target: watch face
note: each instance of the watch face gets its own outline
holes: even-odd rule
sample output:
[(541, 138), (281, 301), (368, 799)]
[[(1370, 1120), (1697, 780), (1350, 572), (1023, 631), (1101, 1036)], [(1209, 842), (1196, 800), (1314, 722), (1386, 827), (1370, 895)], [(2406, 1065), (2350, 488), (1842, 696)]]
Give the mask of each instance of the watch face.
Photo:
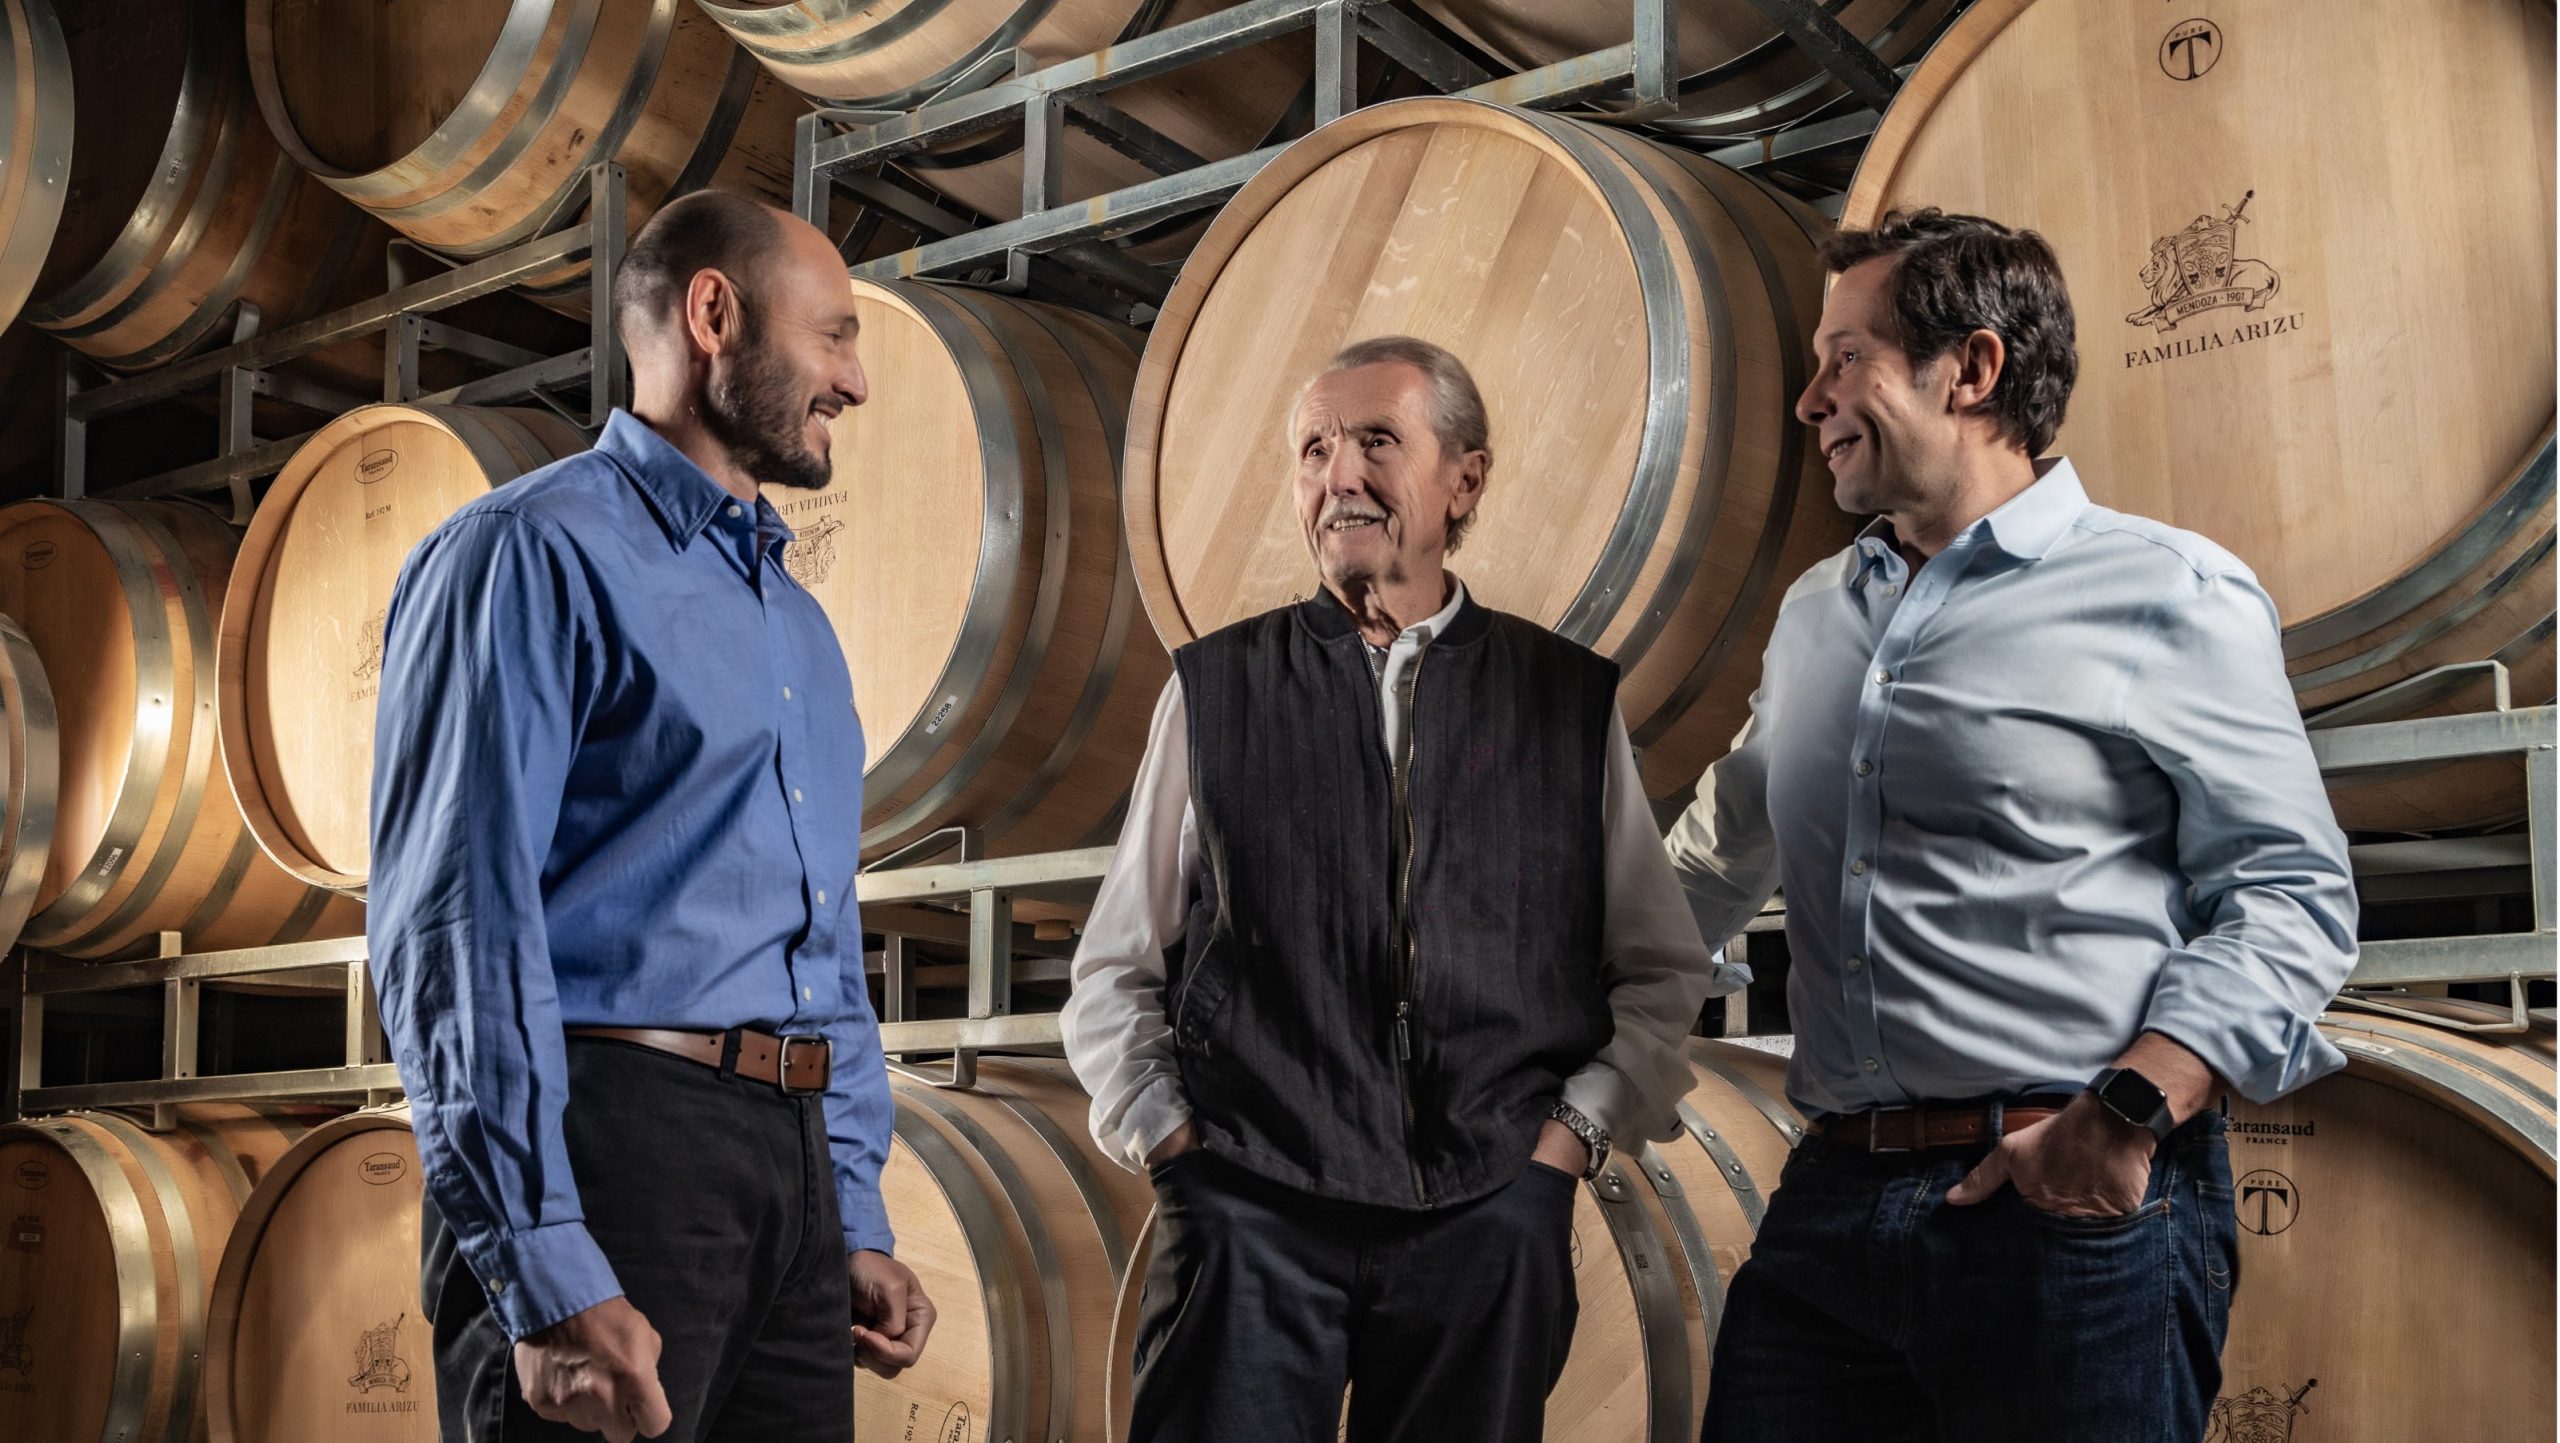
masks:
[(2131, 1121), (2147, 1125), (2166, 1103), (2164, 1092), (2138, 1073), (2128, 1070), (2117, 1070), (2108, 1080), (2099, 1095), (2111, 1110)]

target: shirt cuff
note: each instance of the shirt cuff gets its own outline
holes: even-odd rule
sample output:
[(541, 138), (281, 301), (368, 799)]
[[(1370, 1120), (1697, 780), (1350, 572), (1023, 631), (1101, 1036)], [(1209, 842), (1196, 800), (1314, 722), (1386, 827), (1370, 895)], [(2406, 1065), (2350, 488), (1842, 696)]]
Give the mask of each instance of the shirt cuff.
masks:
[(1645, 1110), (1642, 1097), (1629, 1078), (1613, 1066), (1595, 1061), (1582, 1068), (1565, 1082), (1561, 1098), (1609, 1136), (1613, 1149), (1632, 1146), (1638, 1140), (1660, 1140), (1636, 1135), (1635, 1126)]
[(1123, 1165), (1133, 1171), (1143, 1171), (1148, 1155), (1192, 1117), (1192, 1112), (1176, 1078), (1161, 1077), (1147, 1084), (1123, 1111), (1118, 1127)]
[(611, 1265), (583, 1221), (554, 1224), (500, 1237), (493, 1248), (474, 1249), (466, 1257), (509, 1338), (517, 1341), (624, 1293)]
[(2187, 1047), (2250, 1101), (2264, 1104), (2345, 1066), (2345, 1056), (2320, 1032), (2315, 1019), (2304, 1017), (2290, 1004), (2229, 969), (2204, 965), (2179, 966), (2175, 955), (2156, 986), (2142, 1027)]
[(848, 1254), (868, 1250), (895, 1257), (895, 1236), (881, 1197), (875, 1192), (860, 1196), (840, 1196), (840, 1210)]

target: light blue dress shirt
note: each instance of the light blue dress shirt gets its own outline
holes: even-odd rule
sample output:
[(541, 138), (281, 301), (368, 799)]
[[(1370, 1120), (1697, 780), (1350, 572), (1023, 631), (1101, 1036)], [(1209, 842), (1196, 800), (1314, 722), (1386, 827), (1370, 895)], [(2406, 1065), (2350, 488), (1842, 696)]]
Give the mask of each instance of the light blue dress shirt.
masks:
[(2052, 460), (2034, 484), (1912, 572), (1881, 521), (1794, 584), (1775, 623), (1750, 721), (1667, 840), (1707, 940), (1721, 945), (1783, 885), (1792, 968), (1787, 997), (1797, 1040), (1788, 1085), (1798, 1107), (1824, 1113), (2083, 1088), (2146, 1029), (2186, 1045), (2249, 1098), (2267, 1101), (2343, 1064), (2312, 1021), (2352, 969), (2357, 908), (2346, 856), (2286, 678), (2274, 605), (2242, 562), (2200, 536), (2090, 504), (2068, 461)]
[[(579, 1024), (824, 1033), (834, 1044), (833, 1078), (823, 1103), (848, 1248), (889, 1250), (892, 1233), (877, 1190), (892, 1120), (854, 903), (864, 748), (846, 664), (826, 615), (780, 564), (791, 531), (766, 502), (741, 503), (636, 418), (616, 411), (595, 449), (546, 467), (464, 506), (411, 553), (390, 604), (376, 734), (368, 937), (384, 1022), (409, 1099), (428, 1190), (510, 1334), (518, 1339), (623, 1291), (586, 1227), (561, 1130), (567, 1087), (562, 1028)], [(667, 1138), (668, 1164), (680, 1166), (686, 1139)]]

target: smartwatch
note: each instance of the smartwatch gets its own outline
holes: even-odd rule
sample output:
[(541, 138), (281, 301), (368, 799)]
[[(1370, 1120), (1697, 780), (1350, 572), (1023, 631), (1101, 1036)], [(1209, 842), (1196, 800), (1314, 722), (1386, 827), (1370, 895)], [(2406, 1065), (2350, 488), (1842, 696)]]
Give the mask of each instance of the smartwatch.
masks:
[(2127, 1122), (2149, 1132), (2159, 1141), (2165, 1141), (2177, 1125), (2164, 1091), (2137, 1070), (2118, 1067), (2102, 1071), (2090, 1085), (2088, 1089), (2108, 1111)]
[(1569, 1129), (1586, 1147), (1589, 1159), (1582, 1175), (1586, 1181), (1596, 1179), (1607, 1162), (1612, 1146), (1609, 1134), (1571, 1104), (1559, 1101), (1549, 1116)]

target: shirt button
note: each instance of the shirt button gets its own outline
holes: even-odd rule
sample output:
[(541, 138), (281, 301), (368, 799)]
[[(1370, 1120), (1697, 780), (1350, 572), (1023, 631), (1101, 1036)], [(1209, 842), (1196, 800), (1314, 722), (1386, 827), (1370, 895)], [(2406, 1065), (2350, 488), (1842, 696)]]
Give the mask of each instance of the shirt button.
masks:
[(492, 1278), (488, 1284), (488, 1290), (492, 1296), (502, 1295), (505, 1290), (506, 1284), (504, 1278)]
[(741, 505), (733, 503), (727, 507), (727, 514), (732, 517), (739, 517), (743, 515), (743, 509)]
[(804, 985), (803, 992), (804, 1001), (813, 1000), (813, 988)]
[(1864, 876), (1869, 869), (1865, 860), (1861, 859), (1851, 862), (1850, 871), (1853, 876)]
[(1892, 672), (1880, 669), (1875, 675), (1875, 679), (1878, 685), (1889, 685), (1892, 680)]
[(804, 798), (801, 789), (794, 788), (792, 792), (792, 796), (795, 803), (803, 802)]
[(1889, 584), (1883, 588), (1883, 594), (1888, 597), (1892, 597), (1898, 594), (1899, 586), (1898, 584)]
[(1874, 770), (1872, 761), (1862, 760), (1856, 765), (1856, 774), (1861, 777), (1870, 776)]
[(819, 890), (816, 894), (816, 899), (819, 905), (825, 905), (827, 898), (827, 893), (823, 890)]
[(1848, 971), (1854, 973), (1861, 972), (1866, 964), (1861, 956), (1852, 956), (1847, 958), (1845, 964)]
[(1869, 1073), (1876, 1073), (1879, 1069), (1879, 1062), (1875, 1059), (1870, 1057), (1863, 1060), (1862, 1065), (1864, 1070)]
[(782, 688), (782, 693), (783, 699), (787, 701), (792, 699), (793, 693), (790, 687), (787, 685)]

